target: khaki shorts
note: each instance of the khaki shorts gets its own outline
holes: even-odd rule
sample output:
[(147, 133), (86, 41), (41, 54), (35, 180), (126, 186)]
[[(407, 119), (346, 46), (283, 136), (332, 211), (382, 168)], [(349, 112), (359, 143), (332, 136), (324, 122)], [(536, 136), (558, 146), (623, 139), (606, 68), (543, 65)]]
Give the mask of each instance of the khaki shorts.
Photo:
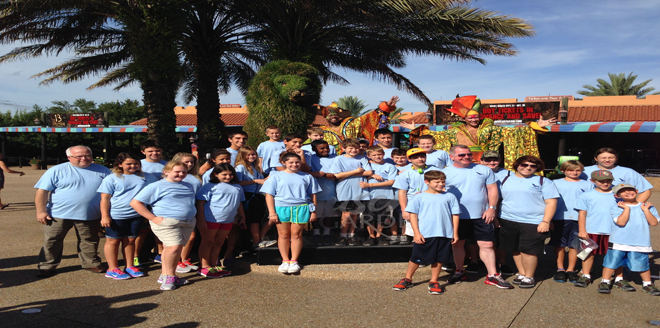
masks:
[(196, 225), (196, 220), (194, 217), (186, 220), (179, 220), (171, 218), (164, 218), (160, 224), (156, 224), (151, 221), (149, 221), (152, 231), (162, 242), (165, 247), (181, 245), (185, 245), (187, 242)]

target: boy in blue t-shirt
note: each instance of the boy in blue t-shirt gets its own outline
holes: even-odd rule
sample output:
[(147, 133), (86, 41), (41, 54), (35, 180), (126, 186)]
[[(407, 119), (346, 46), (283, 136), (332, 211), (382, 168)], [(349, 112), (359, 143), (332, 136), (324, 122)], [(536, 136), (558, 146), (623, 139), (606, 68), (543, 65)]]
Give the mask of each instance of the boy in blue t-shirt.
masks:
[(276, 126), (270, 126), (265, 129), (265, 134), (268, 136), (269, 140), (260, 143), (257, 149), (257, 153), (259, 158), (259, 164), (263, 171), (266, 176), (270, 173), (272, 166), (270, 162), (272, 157), (275, 153), (279, 154), (285, 150), (285, 146), (282, 140), (280, 140), (281, 136), (281, 130)]
[(141, 151), (145, 158), (141, 160), (141, 171), (146, 174), (150, 174), (158, 180), (162, 179), (164, 166), (167, 164), (167, 161), (163, 160), (163, 151), (158, 142), (154, 140), (146, 140), (141, 143)]
[(401, 291), (412, 287), (412, 277), (420, 265), (431, 265), (431, 277), (428, 288), (430, 294), (440, 295), (445, 291), (437, 281), (441, 270), (442, 263), (451, 262), (452, 250), (452, 245), (459, 240), (458, 233), (460, 207), (457, 198), (444, 190), (446, 177), (442, 171), (427, 171), (423, 176), (427, 190), (412, 197), (406, 207), (406, 211), (409, 215), (414, 237), (413, 251), (407, 268), (406, 277), (394, 285), (393, 289)]
[(391, 154), (393, 162), (399, 173), (403, 170), (410, 166), (410, 164), (406, 155), (406, 150), (405, 150), (397, 148), (393, 149)]
[(374, 134), (375, 143), (373, 144), (380, 146), (384, 151), (384, 160), (388, 163), (395, 164), (393, 160), (391, 155), (393, 150), (397, 148), (392, 147), (393, 141), (393, 133), (387, 128), (382, 128), (375, 131)]
[[(308, 152), (313, 153), (315, 152), (313, 148), (312, 142), (318, 140), (323, 140), (324, 134), (324, 130), (319, 127), (308, 127), (307, 132), (308, 140), (306, 140), (301, 148), (302, 149)], [(332, 156), (336, 155), (336, 148), (332, 146), (329, 149), (329, 155)]]
[(362, 219), (367, 225), (367, 229), (369, 233), (369, 238), (362, 244), (365, 246), (372, 246), (377, 243), (382, 246), (389, 245), (389, 240), (381, 234), (383, 228), (390, 227), (391, 239), (398, 242), (397, 226), (394, 217), (393, 211), (398, 205), (397, 197), (392, 186), (398, 174), (398, 171), (395, 166), (389, 163), (385, 162), (384, 157), (385, 153), (382, 147), (376, 145), (367, 148), (367, 155), (370, 159), (370, 164), (374, 173), (368, 181), (359, 183), (362, 188), (369, 189), (370, 199), (367, 203), (366, 211), (362, 214)]
[[(610, 210), (614, 222), (609, 240), (609, 250), (606, 255), (603, 264), (602, 279), (598, 289), (599, 293), (610, 294), (610, 279), (615, 270), (625, 264), (629, 267), (630, 271), (639, 272), (642, 279), (644, 291), (654, 296), (660, 296), (660, 290), (652, 284), (649, 262), (649, 253), (653, 252), (651, 245), (650, 231), (649, 226), (657, 226), (660, 221), (660, 217), (656, 209), (649, 202), (641, 203), (637, 201), (638, 192), (632, 184), (619, 184), (613, 188), (614, 194), (622, 200), (618, 202), (617, 206), (613, 206)], [(634, 291), (634, 286), (632, 290), (623, 290)]]
[[(550, 245), (554, 246), (555, 255), (557, 270), (553, 278), (554, 281), (562, 283), (568, 281), (574, 283), (578, 281), (579, 277), (575, 267), (578, 259), (577, 252), (572, 246), (574, 238), (578, 235), (578, 211), (575, 210), (575, 204), (580, 195), (593, 189), (593, 185), (589, 182), (579, 178), (585, 168), (579, 161), (569, 160), (561, 164), (560, 169), (564, 174), (565, 178), (553, 181), (558, 191), (560, 196), (558, 200), (556, 212), (552, 220), (552, 225)], [(569, 247), (568, 256), (568, 265), (565, 270), (564, 261), (566, 247)]]
[(238, 155), (240, 148), (244, 146), (247, 142), (248, 138), (248, 134), (243, 131), (237, 131), (229, 133), (228, 139), (230, 143), (230, 147), (225, 149), (230, 153), (231, 157), (231, 166), (235, 166), (236, 159)]
[(423, 135), (419, 137), (417, 142), (418, 146), (427, 152), (427, 158), (426, 163), (438, 167), (440, 170), (448, 166), (451, 166), (453, 162), (450, 158), (449, 154), (443, 150), (434, 150), (435, 142), (435, 138), (431, 135)]
[(354, 233), (356, 226), (357, 215), (363, 212), (364, 206), (361, 201), (369, 199), (369, 193), (361, 188), (359, 183), (368, 181), (366, 177), (372, 176), (373, 172), (370, 165), (365, 157), (359, 157), (360, 145), (358, 139), (346, 139), (342, 143), (344, 153), (340, 156), (337, 156), (331, 166), (329, 173), (333, 173), (338, 181), (336, 189), (339, 206), (336, 207), (342, 212), (340, 236), (336, 244), (338, 246), (356, 246), (360, 244)]
[[(336, 178), (334, 174), (328, 173), (336, 156), (330, 154), (332, 147), (324, 140), (315, 140), (310, 144), (315, 153), (310, 159), (311, 175), (315, 177), (322, 191), (316, 194), (317, 203), (316, 208), (317, 220), (312, 222), (313, 234), (311, 241), (316, 245), (330, 245), (333, 241), (330, 234), (331, 230), (331, 225), (323, 219), (330, 217), (334, 217), (339, 216), (339, 212), (334, 209), (334, 205), (337, 200), (336, 187)], [(324, 229), (322, 238), (320, 231), (322, 227)]]

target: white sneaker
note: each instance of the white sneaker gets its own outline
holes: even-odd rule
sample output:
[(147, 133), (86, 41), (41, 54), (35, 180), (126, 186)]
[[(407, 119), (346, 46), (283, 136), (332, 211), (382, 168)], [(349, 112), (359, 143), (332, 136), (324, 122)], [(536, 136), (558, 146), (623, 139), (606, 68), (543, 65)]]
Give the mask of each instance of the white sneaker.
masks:
[(182, 262), (179, 262), (175, 270), (178, 273), (187, 273), (193, 270), (192, 269), (192, 268)]
[(288, 267), (288, 273), (296, 273), (300, 272), (301, 268), (298, 263), (299, 262), (290, 262), (289, 266)]
[(288, 273), (289, 271), (289, 266), (290, 266), (289, 262), (284, 262), (279, 266), (278, 271), (282, 273)]

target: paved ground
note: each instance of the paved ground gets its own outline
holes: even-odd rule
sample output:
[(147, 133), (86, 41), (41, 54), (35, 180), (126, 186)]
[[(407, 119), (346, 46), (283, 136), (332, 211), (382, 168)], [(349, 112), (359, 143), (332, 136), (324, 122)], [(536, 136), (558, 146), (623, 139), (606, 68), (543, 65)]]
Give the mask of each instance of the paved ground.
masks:
[[(251, 265), (247, 260), (240, 264), (242, 271), (237, 275), (211, 281), (189, 274), (192, 284), (170, 292), (159, 291), (156, 281), (159, 265), (152, 266), (148, 277), (123, 281), (115, 281), (80, 269), (76, 253), (75, 233), (71, 232), (66, 240), (63, 261), (56, 276), (42, 280), (35, 278), (37, 257), (43, 238), (41, 226), (35, 219), (32, 187), (43, 171), (30, 171), (28, 167), (25, 177), (9, 174), (1, 200), (12, 205), (0, 213), (0, 308), (0, 327), (122, 327), (131, 326), (160, 327), (236, 326), (277, 327), (304, 326), (322, 327), (365, 326), (394, 326), (541, 327), (589, 326), (612, 327), (650, 327), (649, 321), (660, 320), (660, 297), (653, 297), (640, 291), (628, 294), (614, 289), (611, 295), (598, 295), (593, 285), (583, 289), (551, 281), (554, 268), (548, 256), (537, 274), (537, 278), (544, 278), (533, 290), (501, 290), (484, 284), (482, 276), (473, 277), (473, 281), (447, 287), (447, 292), (440, 296), (428, 295), (425, 284), (430, 274), (430, 268), (421, 268), (413, 281), (420, 284), (405, 292), (392, 292), (391, 287), (404, 273), (406, 264), (313, 265), (305, 267), (300, 276), (286, 276), (276, 272), (276, 267)], [(652, 254), (652, 274), (657, 275), (660, 268), (660, 252)], [(651, 229), (655, 248), (660, 248), (660, 228)], [(39, 314), (23, 314), (23, 309), (40, 308)], [(660, 191), (651, 199), (660, 205)], [(441, 281), (447, 278), (444, 272)]]

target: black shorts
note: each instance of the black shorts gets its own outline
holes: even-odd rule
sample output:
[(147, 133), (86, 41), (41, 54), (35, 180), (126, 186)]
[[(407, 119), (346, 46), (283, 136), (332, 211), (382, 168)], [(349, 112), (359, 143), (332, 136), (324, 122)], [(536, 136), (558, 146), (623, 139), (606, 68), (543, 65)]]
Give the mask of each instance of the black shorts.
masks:
[(494, 241), (494, 225), (492, 222), (488, 224), (482, 219), (461, 219), (459, 222), (458, 235), (460, 240), (473, 239), (477, 241)]
[(245, 192), (245, 197), (246, 201), (242, 202), (246, 218), (246, 224), (260, 224), (263, 222), (267, 212), (267, 208), (265, 200), (265, 196), (261, 193), (255, 193)]
[(577, 238), (577, 234), (579, 229), (578, 222), (571, 220), (552, 220), (553, 226), (553, 230), (551, 230), (551, 239), (549, 245), (556, 247), (571, 247), (574, 238)]
[(527, 254), (544, 254), (545, 239), (549, 236), (549, 232), (543, 233), (537, 232), (538, 224), (521, 223), (507, 220), (505, 219), (500, 219), (500, 226), (499, 249), (501, 249), (513, 252), (521, 252)]
[(366, 208), (361, 217), (363, 221), (368, 222), (374, 225), (383, 226), (389, 227), (393, 225), (394, 221), (394, 213), (393, 213), (395, 206), (398, 202), (393, 200), (387, 199), (373, 199), (365, 202)]
[(421, 265), (430, 265), (436, 263), (449, 263), (452, 259), (452, 251), (451, 238), (437, 237), (425, 238), (425, 244), (419, 244), (413, 243), (413, 249), (410, 261), (411, 262)]

